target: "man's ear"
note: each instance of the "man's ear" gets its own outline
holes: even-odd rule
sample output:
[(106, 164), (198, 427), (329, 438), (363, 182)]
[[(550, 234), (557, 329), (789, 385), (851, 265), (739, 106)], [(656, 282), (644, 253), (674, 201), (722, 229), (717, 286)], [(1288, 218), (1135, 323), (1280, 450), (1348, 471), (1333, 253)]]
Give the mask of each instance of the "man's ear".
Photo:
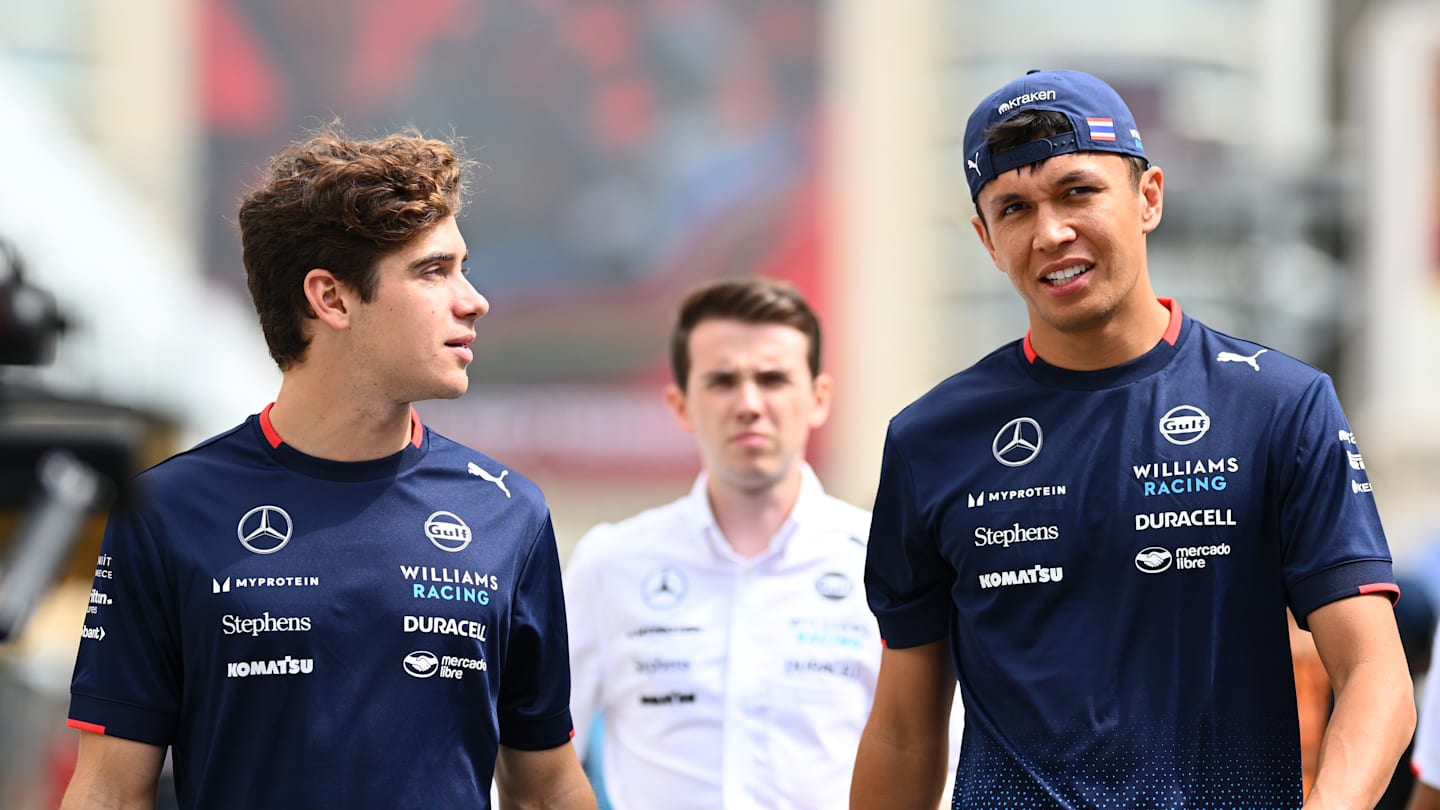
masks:
[(813, 382), (815, 401), (815, 407), (810, 416), (810, 429), (818, 429), (827, 422), (833, 400), (833, 389), (834, 381), (832, 376), (824, 371), (816, 376)]
[(315, 318), (325, 325), (337, 331), (348, 329), (351, 312), (351, 302), (349, 298), (349, 288), (330, 271), (323, 268), (315, 268), (309, 271), (302, 282), (304, 293)]
[(689, 415), (685, 394), (674, 382), (667, 384), (664, 395), (666, 403), (671, 410), (681, 428), (690, 433), (695, 433), (694, 425)]
[(1163, 209), (1163, 190), (1164, 180), (1163, 173), (1159, 167), (1152, 166), (1141, 176), (1140, 191), (1145, 201), (1145, 205), (1142, 215), (1142, 232), (1147, 234), (1153, 231), (1160, 223)]
[(988, 227), (978, 214), (971, 216), (970, 221), (978, 237), (998, 270), (1004, 271), (997, 258), (995, 248), (988, 232)]

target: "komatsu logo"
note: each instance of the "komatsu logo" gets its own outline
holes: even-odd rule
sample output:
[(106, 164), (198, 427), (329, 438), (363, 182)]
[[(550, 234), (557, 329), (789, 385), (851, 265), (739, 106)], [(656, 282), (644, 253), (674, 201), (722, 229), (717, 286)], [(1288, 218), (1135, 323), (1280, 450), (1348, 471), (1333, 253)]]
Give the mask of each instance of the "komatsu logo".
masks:
[(287, 676), (313, 673), (313, 658), (296, 658), (286, 656), (282, 658), (227, 663), (227, 678), (243, 678), (257, 676)]
[(1063, 567), (1049, 567), (1037, 565), (1030, 568), (1015, 570), (993, 572), (980, 574), (979, 579), (980, 586), (984, 589), (1020, 585), (1029, 585), (1059, 582), (1063, 580)]
[(1058, 96), (1055, 90), (1047, 90), (1022, 94), (1000, 104), (997, 110), (997, 114), (1004, 115), (1016, 107), (1043, 101), (1054, 101)]

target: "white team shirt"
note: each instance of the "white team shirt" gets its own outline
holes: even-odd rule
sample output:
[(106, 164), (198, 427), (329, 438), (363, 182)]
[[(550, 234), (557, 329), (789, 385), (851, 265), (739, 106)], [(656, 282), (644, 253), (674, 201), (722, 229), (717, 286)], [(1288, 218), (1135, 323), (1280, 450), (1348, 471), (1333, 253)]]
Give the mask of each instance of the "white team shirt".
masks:
[(687, 496), (624, 521), (596, 526), (578, 542), (564, 573), (572, 668), (572, 711), (580, 754), (596, 711), (605, 710), (603, 775), (613, 810), (749, 808), (845, 808), (858, 741), (872, 703), (883, 645), (862, 589), (869, 513), (827, 495), (807, 464), (797, 505), (764, 554), (746, 560), (725, 542), (710, 510), (703, 473)]

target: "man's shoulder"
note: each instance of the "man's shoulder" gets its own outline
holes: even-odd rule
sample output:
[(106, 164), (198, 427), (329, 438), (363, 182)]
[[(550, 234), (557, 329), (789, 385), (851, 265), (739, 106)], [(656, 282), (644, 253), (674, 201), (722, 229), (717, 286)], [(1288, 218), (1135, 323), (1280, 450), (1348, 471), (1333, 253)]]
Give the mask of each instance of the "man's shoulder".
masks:
[(474, 448), (451, 439), (427, 427), (430, 443), (430, 449), (422, 465), (430, 471), (450, 472), (455, 479), (488, 482), (507, 497), (538, 504), (545, 504), (545, 497), (539, 485), (530, 478), (508, 466), (503, 461)]
[(140, 473), (137, 480), (146, 487), (164, 483), (194, 481), (193, 476), (208, 475), (229, 466), (242, 466), (257, 462), (260, 458), (258, 443), (246, 440), (252, 424), (247, 421), (206, 439), (187, 449), (172, 455)]
[(1300, 359), (1261, 343), (1229, 334), (1194, 320), (1196, 327), (1195, 351), (1190, 354), (1189, 362), (1213, 367), (1210, 375), (1196, 375), (1197, 379), (1226, 374), (1225, 383), (1233, 385), (1242, 385), (1252, 389), (1269, 389), (1278, 394), (1297, 394), (1309, 388), (1319, 380), (1328, 380), (1328, 374)]
[(654, 546), (657, 538), (670, 537), (685, 529), (688, 495), (662, 505), (649, 508), (627, 518), (596, 524), (581, 537), (577, 550), (583, 545), (590, 549), (607, 552), (616, 551), (633, 546), (644, 550)]
[(964, 370), (955, 373), (935, 385), (904, 408), (891, 420), (891, 430), (898, 435), (917, 431), (926, 432), (936, 419), (949, 420), (957, 413), (969, 413), (975, 408), (984, 405), (998, 391), (1007, 391), (1032, 384), (1020, 367), (1016, 358), (1021, 351), (1020, 341), (1012, 341), (997, 348)]
[(847, 533), (855, 536), (862, 548), (869, 531), (872, 516), (871, 512), (827, 493), (819, 500), (819, 509), (810, 511), (810, 518), (814, 525), (810, 528), (829, 533)]

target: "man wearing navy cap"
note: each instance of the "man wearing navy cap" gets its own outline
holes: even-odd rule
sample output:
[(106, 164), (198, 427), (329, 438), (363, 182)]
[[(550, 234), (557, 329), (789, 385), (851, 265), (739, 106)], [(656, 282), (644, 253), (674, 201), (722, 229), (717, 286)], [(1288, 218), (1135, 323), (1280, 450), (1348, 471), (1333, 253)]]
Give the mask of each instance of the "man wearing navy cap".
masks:
[[(966, 174), (978, 238), (1027, 304), (1029, 332), (940, 384), (896, 416), (889, 425), (867, 556), (865, 589), (886, 643), (875, 704), (858, 753), (852, 792), (853, 808), (932, 808), (941, 791), (952, 660), (968, 716), (952, 800), (955, 808), (1272, 808), (1374, 807), (1414, 726), (1414, 701), (1391, 605), (1398, 592), (1363, 457), (1328, 376), (1277, 351), (1218, 332), (1183, 314), (1177, 301), (1156, 297), (1148, 272), (1145, 237), (1161, 222), (1164, 173), (1149, 164), (1134, 116), (1110, 86), (1083, 72), (1032, 72), (985, 98), (969, 118), (964, 139)], [(1312, 794), (1303, 798), (1295, 695), (1287, 635), (1287, 605), (1313, 637), (1335, 687), (1335, 705)]]

